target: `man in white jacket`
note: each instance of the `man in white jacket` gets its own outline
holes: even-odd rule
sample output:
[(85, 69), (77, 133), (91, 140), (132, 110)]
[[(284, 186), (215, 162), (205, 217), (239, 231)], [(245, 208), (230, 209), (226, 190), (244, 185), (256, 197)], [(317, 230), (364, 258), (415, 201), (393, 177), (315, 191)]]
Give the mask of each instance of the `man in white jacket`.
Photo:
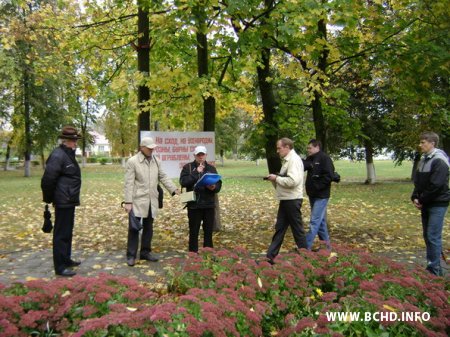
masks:
[(291, 227), (295, 242), (298, 248), (306, 248), (306, 239), (302, 221), (301, 209), (303, 198), (304, 167), (302, 161), (293, 148), (294, 142), (287, 138), (283, 138), (277, 141), (277, 152), (282, 159), (282, 166), (279, 174), (269, 174), (266, 179), (272, 182), (276, 190), (277, 199), (280, 201), (278, 210), (277, 219), (275, 226), (275, 233), (266, 255), (269, 261), (273, 264), (273, 260), (278, 254), (288, 227)]
[[(126, 167), (124, 192), (125, 196), (125, 209), (128, 213), (137, 218), (141, 221), (143, 229), (141, 240), (140, 255), (140, 259), (156, 262), (158, 258), (151, 254), (151, 242), (153, 234), (153, 222), (156, 217), (158, 210), (158, 183), (161, 183), (172, 195), (177, 194), (181, 194), (179, 190), (168, 176), (162, 171), (159, 160), (151, 154), (157, 145), (152, 138), (146, 137), (141, 140), (139, 152), (128, 160)], [(127, 247), (127, 265), (134, 266), (138, 248), (139, 232), (131, 226), (131, 218), (129, 224)]]

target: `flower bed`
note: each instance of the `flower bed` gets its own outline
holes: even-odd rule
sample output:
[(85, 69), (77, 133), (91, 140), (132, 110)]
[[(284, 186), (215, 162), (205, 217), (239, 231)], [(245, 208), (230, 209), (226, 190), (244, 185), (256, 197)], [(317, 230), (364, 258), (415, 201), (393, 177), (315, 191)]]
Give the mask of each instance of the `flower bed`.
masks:
[[(59, 279), (52, 281), (37, 280), (5, 287), (0, 285), (0, 336), (187, 336), (191, 337), (230, 336), (448, 336), (450, 323), (449, 284), (446, 280), (363, 252), (338, 247), (332, 255), (325, 251), (314, 253), (303, 251), (278, 257), (275, 265), (256, 260), (245, 250), (236, 249), (232, 251), (207, 249), (174, 262), (174, 266), (168, 278), (168, 292), (157, 293), (134, 280), (105, 275), (94, 278)], [(359, 320), (356, 316), (333, 319), (329, 313), (360, 313)], [(416, 313), (411, 319), (409, 313)]]

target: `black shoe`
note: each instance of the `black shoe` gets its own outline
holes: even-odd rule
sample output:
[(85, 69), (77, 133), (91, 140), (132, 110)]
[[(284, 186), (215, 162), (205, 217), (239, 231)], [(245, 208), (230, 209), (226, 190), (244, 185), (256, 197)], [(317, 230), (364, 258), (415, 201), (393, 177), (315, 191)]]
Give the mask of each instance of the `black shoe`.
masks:
[(142, 255), (140, 255), (140, 259), (143, 260), (145, 260), (153, 262), (157, 262), (159, 259), (155, 256), (149, 253), (148, 254)]
[(133, 258), (128, 258), (127, 261), (127, 265), (131, 267), (135, 265), (135, 259)]
[(266, 257), (265, 261), (269, 263), (270, 265), (274, 265), (275, 263), (274, 259), (269, 257)]
[(62, 272), (58, 273), (55, 274), (57, 275), (67, 277), (71, 277), (77, 274), (73, 271), (69, 269), (64, 269)]
[(68, 266), (69, 268), (72, 267), (76, 267), (80, 265), (81, 263), (81, 261), (70, 260), (70, 262)]

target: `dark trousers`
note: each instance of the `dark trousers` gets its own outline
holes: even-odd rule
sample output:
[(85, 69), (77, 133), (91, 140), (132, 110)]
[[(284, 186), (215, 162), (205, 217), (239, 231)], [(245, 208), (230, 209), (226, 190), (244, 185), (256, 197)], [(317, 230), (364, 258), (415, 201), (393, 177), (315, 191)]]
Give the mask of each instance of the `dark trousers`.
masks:
[(75, 211), (75, 207), (65, 208), (61, 208), (55, 207), (55, 220), (53, 232), (53, 257), (55, 273), (60, 273), (70, 265), (71, 257), (72, 242), (74, 223)]
[(213, 244), (212, 237), (214, 220), (215, 210), (214, 208), (209, 208), (205, 209), (188, 209), (189, 227), (189, 252), (198, 252), (198, 239), (201, 223), (203, 228), (204, 238), (203, 247), (209, 247), (213, 248)]
[(302, 199), (296, 199), (292, 200), (281, 200), (279, 205), (276, 224), (275, 227), (275, 233), (267, 252), (267, 257), (271, 259), (275, 258), (278, 254), (284, 239), (285, 234), (289, 226), (290, 226), (295, 241), (298, 248), (305, 248), (307, 247), (305, 234), (303, 226), (301, 210), (302, 203)]
[[(146, 255), (151, 252), (151, 243), (153, 235), (153, 223), (154, 219), (152, 217), (151, 211), (150, 209), (148, 218), (144, 218), (142, 222), (143, 226), (141, 239), (140, 256)], [(139, 242), (139, 232), (131, 228), (129, 223), (128, 229), (127, 252), (127, 258), (136, 258)]]

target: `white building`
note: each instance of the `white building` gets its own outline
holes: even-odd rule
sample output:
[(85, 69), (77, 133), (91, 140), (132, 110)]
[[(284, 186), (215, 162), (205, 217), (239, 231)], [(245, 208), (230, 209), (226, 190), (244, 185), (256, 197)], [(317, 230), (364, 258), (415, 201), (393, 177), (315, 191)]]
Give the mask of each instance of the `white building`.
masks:
[[(98, 132), (93, 131), (89, 133), (94, 137), (94, 144), (91, 145), (86, 148), (86, 156), (89, 157), (94, 156), (98, 156), (109, 157), (111, 153), (111, 148), (109, 142), (104, 135), (98, 133)], [(76, 151), (76, 155), (81, 155), (81, 149), (78, 147)]]

